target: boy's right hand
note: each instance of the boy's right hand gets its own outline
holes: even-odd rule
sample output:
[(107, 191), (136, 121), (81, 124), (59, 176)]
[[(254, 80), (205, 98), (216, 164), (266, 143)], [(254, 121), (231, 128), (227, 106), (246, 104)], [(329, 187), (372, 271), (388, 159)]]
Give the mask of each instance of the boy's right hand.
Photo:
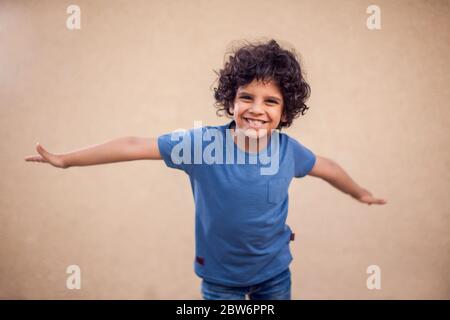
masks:
[(29, 156), (25, 157), (25, 161), (48, 163), (56, 167), (61, 168), (67, 168), (67, 166), (65, 165), (61, 155), (58, 155), (50, 153), (43, 148), (39, 143), (37, 143), (36, 147), (36, 151), (40, 154), (38, 155)]

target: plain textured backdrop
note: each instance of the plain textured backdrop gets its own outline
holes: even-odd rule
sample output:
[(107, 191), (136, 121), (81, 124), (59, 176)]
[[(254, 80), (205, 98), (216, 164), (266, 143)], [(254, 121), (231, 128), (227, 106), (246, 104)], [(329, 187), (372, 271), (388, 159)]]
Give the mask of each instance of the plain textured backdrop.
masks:
[[(294, 258), (292, 265), (293, 299), (418, 299), (450, 299), (450, 205), (448, 195), (450, 176), (449, 127), (449, 57), (450, 12), (448, 1), (199, 1), (0, 1), (0, 126), (1, 144), (0, 217), (0, 298), (27, 299), (200, 299), (200, 279), (193, 273), (194, 247), (194, 205), (187, 175), (168, 168), (160, 161), (137, 161), (62, 170), (43, 164), (24, 162), (24, 156), (34, 154), (37, 141), (51, 152), (62, 153), (122, 136), (155, 136), (179, 128), (191, 128), (195, 119), (206, 125), (223, 124), (229, 120), (215, 116), (212, 86), (225, 55), (237, 40), (278, 40), (281, 45), (297, 49), (312, 91), (307, 113), (286, 131), (317, 154), (334, 159), (362, 186), (389, 202), (384, 206), (365, 206), (319, 179), (308, 177), (291, 183), (289, 224), (297, 236), (291, 247)], [(66, 267), (73, 264), (81, 266), (82, 290), (67, 290)], [(67, 7), (73, 3), (81, 6), (81, 30), (66, 29)], [(381, 269), (381, 290), (366, 289), (366, 267), (377, 264)], [(381, 30), (368, 30), (366, 8), (373, 3), (381, 8)]]

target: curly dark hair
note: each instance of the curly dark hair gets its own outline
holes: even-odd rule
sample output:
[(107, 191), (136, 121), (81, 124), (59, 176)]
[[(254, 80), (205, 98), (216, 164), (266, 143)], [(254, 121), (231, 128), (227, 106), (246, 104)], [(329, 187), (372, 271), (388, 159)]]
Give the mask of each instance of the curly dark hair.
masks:
[(309, 98), (311, 90), (304, 78), (298, 59), (294, 50), (290, 51), (281, 48), (277, 42), (273, 39), (263, 43), (247, 43), (230, 54), (229, 60), (225, 62), (224, 67), (219, 72), (214, 71), (217, 75), (218, 86), (214, 90), (216, 112), (220, 117), (224, 114), (229, 117), (234, 115), (231, 111), (238, 88), (251, 83), (254, 79), (266, 82), (272, 80), (279, 88), (282, 94), (284, 103), (283, 114), (287, 121), (281, 121), (277, 128), (289, 127), (295, 118), (305, 113), (309, 109), (304, 102)]

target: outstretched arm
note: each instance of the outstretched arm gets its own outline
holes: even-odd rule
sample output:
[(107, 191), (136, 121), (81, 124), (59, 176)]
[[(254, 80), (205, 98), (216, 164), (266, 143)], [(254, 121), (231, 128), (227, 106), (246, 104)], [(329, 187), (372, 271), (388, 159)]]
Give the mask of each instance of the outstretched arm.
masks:
[(104, 143), (91, 146), (64, 154), (54, 154), (47, 151), (39, 142), (36, 146), (36, 150), (40, 155), (26, 156), (24, 161), (29, 161), (47, 163), (59, 168), (68, 168), (74, 166), (83, 166), (103, 164), (123, 161), (127, 161), (149, 159), (162, 159), (159, 150), (156, 138), (122, 137)]
[(357, 200), (368, 205), (375, 204), (386, 204), (387, 200), (375, 198), (368, 190), (361, 187), (355, 182), (352, 179), (335, 161), (321, 156), (316, 156), (316, 162), (312, 169), (308, 174), (308, 175), (321, 178), (328, 182), (333, 186), (343, 192), (350, 195)]

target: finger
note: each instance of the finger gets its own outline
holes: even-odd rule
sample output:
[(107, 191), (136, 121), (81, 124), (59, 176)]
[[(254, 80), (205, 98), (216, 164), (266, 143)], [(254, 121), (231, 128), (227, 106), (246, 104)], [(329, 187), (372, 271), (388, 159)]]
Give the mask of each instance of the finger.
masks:
[(46, 162), (46, 160), (41, 157), (43, 156), (27, 156), (25, 159), (25, 161), (40, 162)]
[(383, 205), (381, 204), (386, 204), (386, 201), (383, 199), (373, 199), (369, 202), (371, 202), (371, 204), (378, 204)]
[(45, 159), (47, 159), (50, 155), (50, 153), (45, 150), (43, 146), (39, 143), (38, 144), (37, 142), (36, 149), (41, 156)]

